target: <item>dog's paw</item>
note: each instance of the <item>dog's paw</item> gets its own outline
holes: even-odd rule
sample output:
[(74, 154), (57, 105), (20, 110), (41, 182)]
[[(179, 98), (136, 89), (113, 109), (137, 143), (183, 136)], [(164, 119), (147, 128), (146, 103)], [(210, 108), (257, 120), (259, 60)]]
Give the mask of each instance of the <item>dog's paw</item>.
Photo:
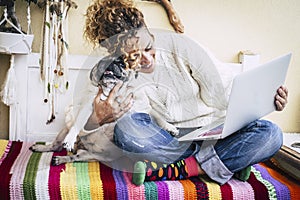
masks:
[(40, 147), (45, 145), (37, 144), (35, 144), (30, 147), (29, 148), (31, 151), (36, 152), (41, 152), (42, 147)]
[(51, 165), (53, 166), (57, 166), (61, 164), (60, 159), (60, 157), (58, 156), (53, 156), (51, 161)]
[(66, 142), (64, 143), (63, 144), (63, 149), (64, 147), (67, 151), (72, 152), (75, 150), (73, 149), (71, 144), (67, 142)]
[(62, 147), (58, 145), (56, 146), (54, 146), (51, 144), (46, 145), (42, 144), (34, 144), (30, 147), (29, 148), (30, 150), (34, 152), (46, 152), (57, 151), (61, 151)]
[(179, 135), (179, 131), (174, 125), (167, 123), (166, 122), (164, 129), (169, 132), (172, 136), (178, 136)]
[(171, 135), (175, 137), (179, 135), (179, 130), (177, 129), (175, 130), (171, 130), (173, 131), (169, 130), (169, 131)]
[(72, 156), (53, 156), (51, 161), (51, 165), (55, 166), (70, 162), (73, 162), (74, 160)]
[(36, 151), (34, 146), (36, 145), (33, 145), (29, 147), (29, 151), (30, 150), (34, 152)]

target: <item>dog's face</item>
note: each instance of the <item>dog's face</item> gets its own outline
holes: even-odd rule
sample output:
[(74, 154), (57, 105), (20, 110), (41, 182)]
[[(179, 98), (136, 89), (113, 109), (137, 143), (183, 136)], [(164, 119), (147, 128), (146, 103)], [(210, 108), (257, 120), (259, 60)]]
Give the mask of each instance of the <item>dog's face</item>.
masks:
[(90, 72), (90, 81), (91, 79), (93, 85), (97, 87), (101, 86), (103, 91), (103, 95), (107, 97), (112, 89), (120, 79), (122, 81), (124, 82), (128, 81), (130, 73), (133, 70), (126, 68), (126, 64), (125, 64), (123, 59), (120, 57), (117, 58), (112, 56), (106, 56), (99, 61)]

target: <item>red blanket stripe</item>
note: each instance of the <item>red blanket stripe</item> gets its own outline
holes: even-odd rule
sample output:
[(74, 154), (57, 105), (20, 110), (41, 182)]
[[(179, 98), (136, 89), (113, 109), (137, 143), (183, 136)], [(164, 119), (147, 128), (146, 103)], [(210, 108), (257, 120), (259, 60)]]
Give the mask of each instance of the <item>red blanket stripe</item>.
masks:
[(115, 180), (114, 180), (112, 168), (109, 167), (104, 164), (100, 163), (99, 168), (100, 166), (100, 177), (102, 181), (103, 185), (104, 199), (117, 199), (116, 188)]
[(253, 172), (252, 171), (248, 180), (248, 183), (250, 183), (254, 191), (255, 199), (263, 200), (267, 200), (269, 199), (268, 190), (265, 185), (258, 180), (257, 179)]
[(9, 186), (11, 178), (11, 174), (9, 173), (13, 165), (15, 160), (18, 156), (22, 147), (22, 142), (13, 142), (7, 155), (7, 156), (0, 166), (0, 175), (1, 179), (0, 184), (0, 190), (1, 198), (2, 200), (6, 200), (10, 199), (10, 195)]
[[(48, 183), (49, 187), (49, 193), (50, 199), (61, 200), (60, 187), (60, 174), (64, 169), (65, 171), (65, 164), (60, 164), (62, 165), (56, 166), (51, 165), (49, 175), (49, 179)], [(55, 152), (54, 151), (53, 156), (63, 156), (67, 155), (67, 152), (64, 150), (60, 152)]]
[(231, 186), (227, 183), (225, 184), (220, 187), (221, 189), (221, 193), (222, 199), (233, 199), (233, 192)]

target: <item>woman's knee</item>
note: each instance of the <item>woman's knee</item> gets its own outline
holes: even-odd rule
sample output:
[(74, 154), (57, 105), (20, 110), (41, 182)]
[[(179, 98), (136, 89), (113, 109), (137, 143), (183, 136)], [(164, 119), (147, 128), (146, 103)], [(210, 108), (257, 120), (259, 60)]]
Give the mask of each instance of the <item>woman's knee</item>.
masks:
[(129, 123), (133, 123), (130, 116), (129, 115), (125, 115), (120, 119), (118, 120), (115, 126), (114, 131), (114, 136), (113, 138), (116, 145), (122, 149), (126, 148), (127, 144), (130, 140), (130, 135), (126, 133), (128, 132), (126, 131), (130, 131), (127, 127), (127, 129), (124, 127), (129, 125)]
[(125, 135), (129, 137), (133, 137), (137, 139), (145, 139), (150, 137), (154, 135), (161, 130), (160, 129), (160, 128), (156, 126), (155, 125), (151, 118), (149, 114), (145, 113), (130, 113), (125, 115), (117, 121), (114, 132), (116, 136), (120, 136), (122, 137)]
[(233, 172), (238, 171), (252, 164), (260, 162), (268, 159), (274, 155), (278, 151), (282, 145), (282, 132), (280, 128), (275, 124), (269, 121), (263, 120), (256, 120), (245, 127), (235, 134), (217, 143), (215, 149), (218, 155), (225, 165)]
[(269, 121), (265, 120), (258, 120), (257, 123), (258, 128), (259, 128), (262, 133), (263, 134), (259, 134), (261, 138), (260, 139), (264, 146), (268, 146), (268, 144), (271, 150), (272, 148), (275, 152), (279, 150), (283, 143), (283, 135), (282, 131), (279, 126)]
[(149, 115), (145, 113), (132, 113), (123, 117), (116, 123), (114, 131), (114, 140), (117, 145), (124, 150), (135, 152), (150, 152), (155, 150), (162, 145), (166, 145), (170, 143), (173, 139), (173, 138), (170, 134), (163, 130), (154, 123)]

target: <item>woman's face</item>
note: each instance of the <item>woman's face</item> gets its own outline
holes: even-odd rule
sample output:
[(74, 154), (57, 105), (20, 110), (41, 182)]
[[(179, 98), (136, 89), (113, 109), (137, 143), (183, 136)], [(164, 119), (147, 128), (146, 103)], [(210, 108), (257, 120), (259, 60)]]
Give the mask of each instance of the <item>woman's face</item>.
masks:
[(134, 42), (137, 42), (137, 46), (139, 47), (140, 56), (138, 63), (138, 67), (135, 69), (139, 72), (144, 73), (151, 73), (154, 71), (155, 67), (155, 50), (153, 47), (154, 42), (154, 38), (152, 34), (151, 35), (149, 31), (147, 28), (143, 28), (139, 30), (138, 31), (136, 37), (137, 38), (133, 38)]

